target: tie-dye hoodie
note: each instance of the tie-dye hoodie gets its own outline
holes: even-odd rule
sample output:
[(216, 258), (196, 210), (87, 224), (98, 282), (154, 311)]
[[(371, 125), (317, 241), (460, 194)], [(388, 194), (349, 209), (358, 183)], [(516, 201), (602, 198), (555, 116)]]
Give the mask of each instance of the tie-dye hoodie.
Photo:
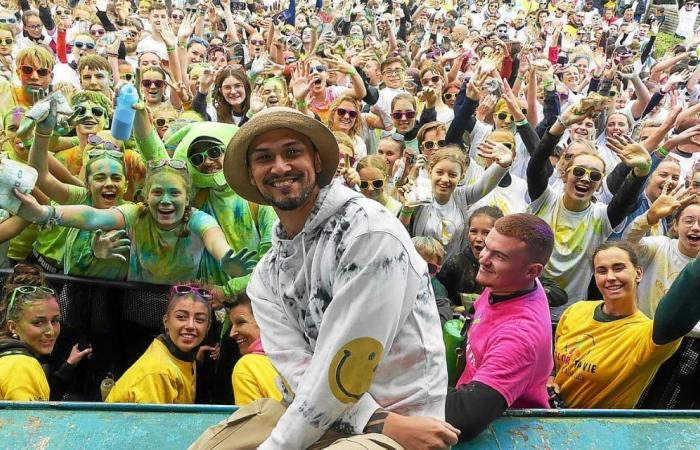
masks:
[(291, 404), (261, 449), (300, 449), (312, 445), (331, 427), (342, 432), (360, 434), (375, 410), (382, 408), (404, 415), (419, 415), (443, 418), (447, 379), (445, 357), (439, 318), (426, 264), (415, 250), (406, 230), (387, 209), (336, 182), (321, 190), (315, 206), (301, 233), (290, 239), (279, 222), (275, 230), (271, 249), (257, 266), (247, 288), (267, 355), (281, 375), (284, 395)]

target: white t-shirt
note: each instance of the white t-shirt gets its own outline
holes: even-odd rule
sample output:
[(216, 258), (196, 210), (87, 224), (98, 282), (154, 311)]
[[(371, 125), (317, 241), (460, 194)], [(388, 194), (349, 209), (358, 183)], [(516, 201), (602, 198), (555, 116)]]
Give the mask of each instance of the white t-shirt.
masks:
[(527, 182), (521, 178), (511, 174), (511, 184), (506, 187), (497, 186), (495, 189), (471, 206), (469, 210), (469, 216), (477, 209), (484, 206), (491, 206), (498, 207), (505, 215), (525, 212), (530, 202), (527, 187)]
[(683, 37), (690, 40), (693, 36), (695, 31), (695, 23), (698, 15), (699, 9), (695, 7), (689, 11), (684, 7), (678, 10), (678, 24), (676, 30), (676, 34)]
[(552, 316), (557, 319), (567, 307), (578, 301), (587, 299), (587, 292), (593, 271), (591, 265), (592, 256), (596, 248), (605, 241), (615, 231), (621, 231), (624, 226), (624, 221), (614, 230), (607, 215), (607, 205), (591, 203), (587, 209), (579, 212), (568, 211), (564, 206), (561, 193), (555, 192), (551, 187), (547, 187), (542, 195), (531, 203), (528, 208), (529, 212), (543, 219), (551, 226), (554, 233), (555, 241), (554, 249), (549, 261), (544, 270), (544, 275), (552, 280), (568, 293), (568, 301), (566, 305), (552, 309)]
[(53, 85), (62, 82), (68, 82), (78, 89), (82, 88), (81, 87), (80, 78), (76, 70), (74, 70), (69, 64), (59, 63), (54, 66), (53, 73)]
[[(515, 133), (514, 137), (516, 146), (516, 151), (515, 158), (512, 164), (510, 171), (513, 174), (524, 179), (526, 178), (527, 167), (530, 157), (526, 147), (519, 134)], [(477, 146), (482, 143), (493, 130), (493, 126), (477, 120), (470, 135), (471, 139), (470, 150), (469, 156), (475, 159), (477, 158)]]
[(162, 60), (168, 60), (167, 48), (165, 43), (157, 41), (151, 36), (147, 36), (138, 43), (136, 51), (138, 55), (145, 52), (153, 52), (157, 54)]

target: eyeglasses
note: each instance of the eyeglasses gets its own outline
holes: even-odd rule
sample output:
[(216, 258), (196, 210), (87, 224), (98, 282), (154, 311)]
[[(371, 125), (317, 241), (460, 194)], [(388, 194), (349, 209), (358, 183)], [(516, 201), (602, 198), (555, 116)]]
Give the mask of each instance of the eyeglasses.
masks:
[(497, 118), (500, 120), (505, 120), (509, 117), (512, 121), (513, 116), (512, 114), (504, 112), (501, 112), (497, 114)]
[(163, 88), (165, 84), (164, 80), (151, 80), (145, 79), (141, 81), (141, 84), (144, 88), (149, 89), (153, 86), (154, 86), (158, 89)]
[[(92, 106), (89, 110), (94, 117), (101, 117), (106, 115), (106, 110), (99, 106)], [(75, 114), (78, 116), (84, 116), (88, 111), (88, 107), (80, 105), (75, 108)], [(100, 141), (93, 145), (101, 144), (102, 140), (97, 135), (91, 135), (100, 140)], [(88, 138), (88, 142), (91, 143), (89, 140), (91, 138)]]
[(95, 48), (95, 43), (90, 42), (76, 41), (73, 44), (73, 46), (79, 49), (85, 48), (89, 50), (91, 50)]
[(148, 169), (153, 170), (159, 169), (165, 166), (168, 166), (174, 169), (179, 170), (187, 171), (187, 166), (185, 161), (177, 159), (170, 159), (165, 158), (158, 160), (154, 161), (152, 160), (148, 162)]
[(124, 74), (120, 74), (120, 79), (128, 81), (132, 81), (133, 77), (134, 79), (134, 74), (132, 73), (122, 73)]
[(456, 98), (458, 94), (456, 93), (446, 93), (443, 95), (445, 99), (446, 100), (450, 101), (448, 100), (456, 99)]
[(695, 223), (699, 223), (697, 224), (700, 225), (700, 218), (688, 217), (685, 217), (679, 221), (684, 225), (692, 227)]
[(14, 43), (14, 39), (12, 38), (0, 38), (0, 45), (11, 45)]
[[(98, 158), (102, 156), (108, 156), (116, 159), (123, 160), (125, 155), (120, 151), (116, 150), (110, 150), (106, 149), (94, 149), (87, 152), (89, 159), (93, 159)], [(105, 144), (111, 144), (115, 147), (117, 146), (110, 142), (106, 142)], [(104, 146), (107, 147), (107, 145)]]
[(603, 177), (603, 173), (597, 170), (593, 169), (586, 168), (581, 166), (572, 166), (566, 171), (570, 172), (575, 177), (580, 179), (587, 175), (591, 182), (596, 182), (601, 181)]
[(24, 286), (19, 286), (14, 289), (11, 296), (6, 310), (8, 314), (11, 310), (18, 295), (25, 295), (32, 294), (38, 292), (55, 296), (55, 291), (52, 289), (46, 287), (38, 286), (22, 285)]
[(405, 117), (407, 119), (414, 119), (416, 115), (416, 111), (396, 111), (391, 113), (392, 118), (396, 120), (400, 120)]
[(15, 24), (17, 23), (17, 19), (13, 17), (10, 17), (6, 18), (0, 18), (0, 23), (9, 24)]
[(266, 44), (266, 42), (262, 40), (253, 39), (250, 41), (253, 46), (262, 46)]
[(202, 288), (185, 285), (174, 285), (170, 291), (170, 296), (177, 295), (184, 295), (192, 293), (205, 300), (209, 300), (213, 297), (211, 289), (206, 288)]
[(190, 161), (195, 167), (201, 165), (205, 160), (205, 156), (213, 160), (219, 158), (223, 153), (223, 149), (220, 147), (212, 147), (200, 153), (194, 154), (188, 157)]
[(49, 69), (45, 68), (35, 68), (32, 66), (24, 65), (20, 67), (21, 72), (25, 75), (32, 75), (33, 71), (37, 73), (39, 77), (45, 77), (49, 75), (50, 71)]
[(159, 118), (155, 120), (155, 123), (157, 127), (166, 127), (164, 126), (169, 125), (176, 119), (172, 118)]
[(100, 37), (105, 35), (106, 31), (103, 29), (97, 29), (90, 31), (90, 34), (95, 37)]
[(322, 73), (326, 71), (326, 66), (321, 64), (310, 67), (310, 70), (309, 68), (310, 73)]
[(427, 78), (422, 79), (421, 82), (423, 86), (427, 85), (430, 82), (437, 83), (440, 81), (440, 77), (438, 75), (434, 75), (433, 77)]
[(177, 20), (182, 20), (184, 19), (184, 15), (180, 14), (172, 14), (171, 17), (172, 19)]
[(375, 179), (377, 180), (368, 181), (362, 180), (360, 183), (360, 188), (365, 190), (369, 188), (370, 185), (376, 190), (383, 188), (385, 181), (382, 179)]
[(443, 148), (447, 145), (445, 140), (437, 140), (435, 141), (424, 141), (422, 145), (425, 149), (430, 150), (438, 148)]
[(388, 69), (383, 71), (382, 74), (388, 76), (396, 76), (401, 75), (404, 71), (404, 69), (400, 68), (397, 68), (393, 69)]
[(35, 24), (33, 25), (29, 25), (25, 26), (25, 28), (34, 30), (38, 30), (42, 28), (43, 25), (41, 24)]
[(337, 108), (336, 111), (337, 114), (342, 117), (348, 116), (351, 119), (356, 119), (358, 115), (357, 111), (353, 110), (349, 110), (342, 108)]

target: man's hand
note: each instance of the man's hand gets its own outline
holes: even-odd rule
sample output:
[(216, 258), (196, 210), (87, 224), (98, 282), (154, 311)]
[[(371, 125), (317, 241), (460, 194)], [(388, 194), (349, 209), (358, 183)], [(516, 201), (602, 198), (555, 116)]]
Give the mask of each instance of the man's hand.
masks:
[(457, 444), (460, 431), (448, 423), (438, 419), (430, 417), (419, 417), (403, 416), (389, 412), (384, 422), (382, 433), (388, 437), (394, 440), (401, 445), (407, 450), (429, 450), (448, 449), (453, 445)]

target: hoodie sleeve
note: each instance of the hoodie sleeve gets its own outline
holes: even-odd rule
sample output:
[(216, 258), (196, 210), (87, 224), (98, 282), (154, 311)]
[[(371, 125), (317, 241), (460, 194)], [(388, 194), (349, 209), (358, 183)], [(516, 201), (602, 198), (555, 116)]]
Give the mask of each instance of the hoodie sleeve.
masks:
[[(378, 405), (368, 393), (377, 367), (400, 329), (402, 313), (413, 306), (405, 304), (407, 293), (418, 288), (419, 278), (410, 264), (408, 252), (398, 238), (383, 232), (368, 232), (339, 243), (337, 249), (345, 248), (339, 255), (329, 255), (328, 259), (337, 258), (338, 262), (332, 276), (332, 297), (324, 313), (314, 352), (305, 371), (294, 371), (298, 381), (294, 400), (260, 449), (306, 448), (313, 444), (333, 425), (347, 431), (362, 430)], [(258, 309), (255, 316), (264, 318), (260, 327), (267, 353), (276, 367), (281, 359), (298, 368), (302, 365), (289, 357), (289, 348), (298, 348), (299, 343), (292, 343), (279, 330), (279, 312), (274, 309), (267, 311)], [(269, 329), (275, 330), (274, 337), (263, 331)], [(277, 367), (283, 374), (286, 367)], [(304, 351), (299, 357), (309, 357)], [(326, 267), (334, 267), (329, 260)]]

